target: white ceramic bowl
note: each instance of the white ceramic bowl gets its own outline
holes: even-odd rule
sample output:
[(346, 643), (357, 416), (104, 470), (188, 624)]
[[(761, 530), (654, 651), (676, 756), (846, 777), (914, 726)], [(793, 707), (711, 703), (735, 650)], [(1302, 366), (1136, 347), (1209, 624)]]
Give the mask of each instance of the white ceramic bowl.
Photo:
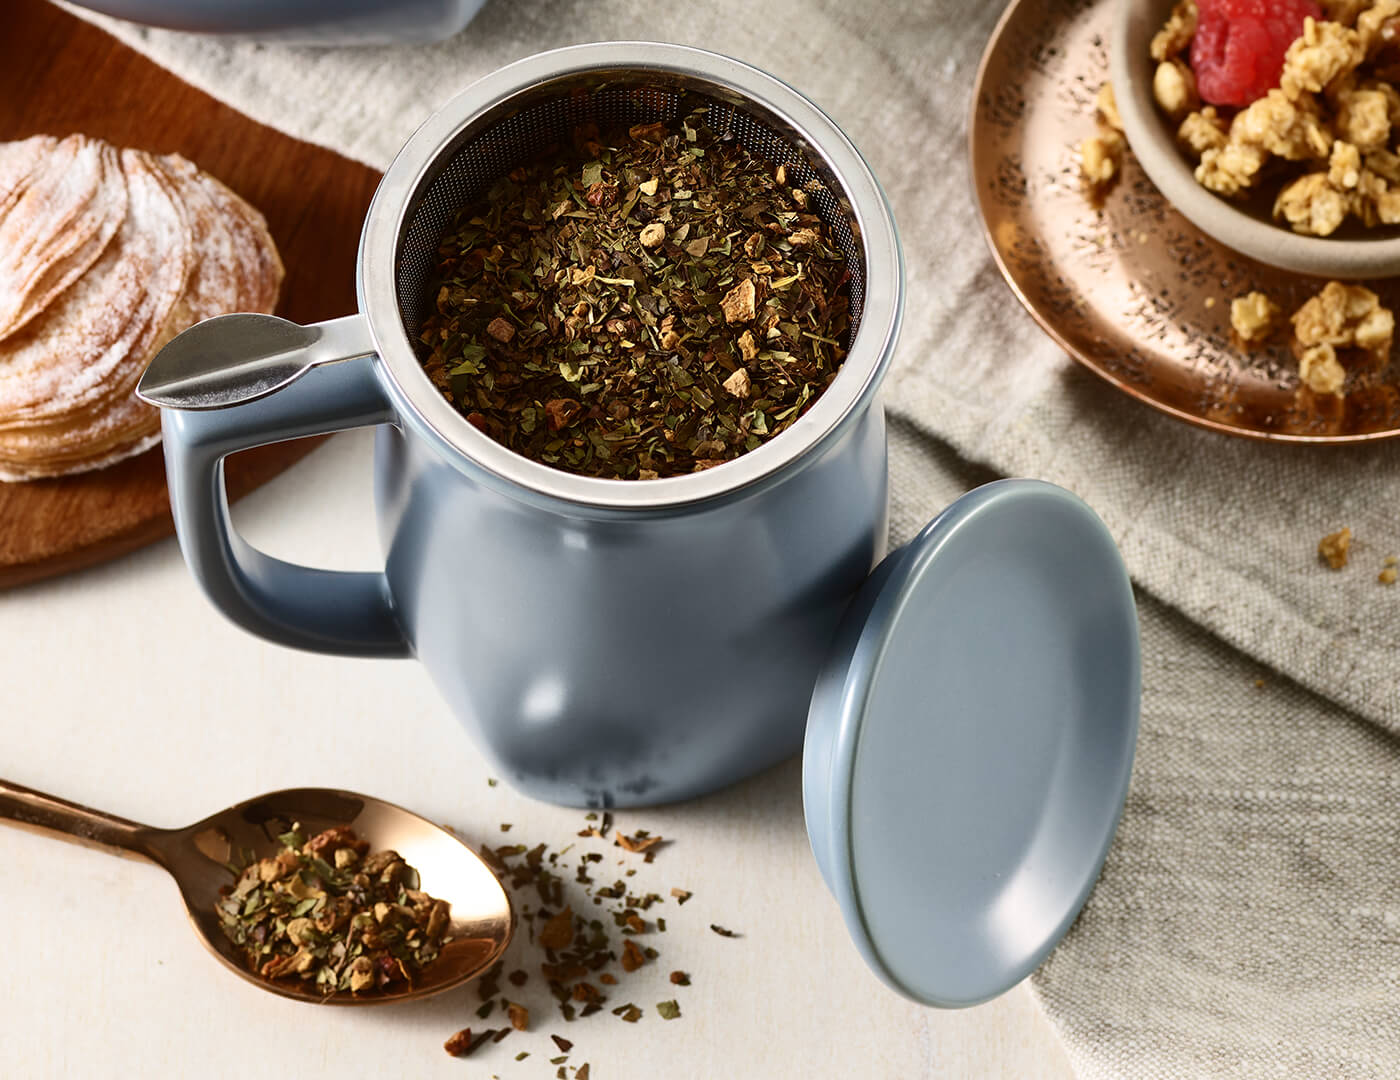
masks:
[(1152, 77), (1156, 66), (1149, 56), (1149, 42), (1168, 17), (1174, 0), (1119, 0), (1110, 43), (1110, 75), (1128, 143), (1147, 176), (1182, 215), (1207, 234), (1243, 254), (1264, 263), (1298, 273), (1341, 279), (1373, 279), (1400, 275), (1400, 238), (1391, 233), (1371, 238), (1305, 237), (1262, 217), (1257, 217), (1201, 186), (1194, 178), (1194, 168), (1176, 144), (1175, 127), (1157, 108), (1152, 93)]

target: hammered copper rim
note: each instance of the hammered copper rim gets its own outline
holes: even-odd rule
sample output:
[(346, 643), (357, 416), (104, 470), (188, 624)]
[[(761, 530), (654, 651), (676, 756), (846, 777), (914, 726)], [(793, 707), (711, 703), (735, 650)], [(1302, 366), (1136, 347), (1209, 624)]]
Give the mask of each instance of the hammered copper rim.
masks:
[[(1018, 300), (1048, 335), (1074, 359), (1128, 395), (1182, 421), (1226, 434), (1277, 442), (1337, 444), (1380, 440), (1400, 436), (1400, 371), (1394, 361), (1366, 371), (1351, 360), (1346, 397), (1320, 396), (1298, 385), (1296, 362), (1285, 335), (1250, 353), (1230, 338), (1229, 299), (1259, 288), (1291, 313), (1325, 281), (1272, 268), (1236, 253), (1195, 228), (1168, 204), (1128, 153), (1120, 181), (1096, 207), (1079, 179), (1077, 148), (1095, 129), (1093, 98), (1108, 75), (1108, 43), (1113, 15), (1112, 0), (1012, 0), (993, 32), (976, 73), (969, 119), (969, 159), (982, 228), (994, 260)], [(1366, 282), (1389, 308), (1400, 309), (1400, 283), (1392, 281)]]

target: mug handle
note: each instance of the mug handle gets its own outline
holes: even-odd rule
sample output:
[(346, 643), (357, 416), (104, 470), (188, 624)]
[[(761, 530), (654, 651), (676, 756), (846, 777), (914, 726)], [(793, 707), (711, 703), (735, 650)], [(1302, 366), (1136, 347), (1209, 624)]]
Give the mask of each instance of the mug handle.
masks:
[(317, 569), (279, 560), (254, 548), (232, 527), (222, 462), (229, 453), (281, 441), (394, 422), (397, 418), (375, 371), (376, 345), (361, 315), (304, 328), (316, 344), (282, 354), (281, 360), (300, 359), (303, 366), (288, 378), (254, 388), (255, 398), (209, 408), (161, 408), (167, 480), (177, 535), (187, 565), (212, 603), (240, 627), (276, 643), (317, 652), (368, 657), (403, 657), (412, 654), (395, 612), (384, 572), (346, 572)]

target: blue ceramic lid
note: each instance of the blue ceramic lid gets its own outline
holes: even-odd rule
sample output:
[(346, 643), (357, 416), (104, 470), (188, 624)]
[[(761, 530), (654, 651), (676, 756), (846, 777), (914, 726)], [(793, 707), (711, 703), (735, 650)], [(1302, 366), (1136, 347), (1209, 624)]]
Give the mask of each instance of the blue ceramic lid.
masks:
[(1036, 968), (1072, 924), (1099, 874), (1126, 796), (1138, 725), (1140, 664), (1136, 610), (1125, 566), (1106, 528), (1089, 507), (1067, 491), (1039, 481), (1006, 479), (966, 494), (878, 567), (852, 602), (812, 699), (804, 753), (804, 807), (812, 848), (859, 950), (881, 979), (908, 997), (943, 1008), (976, 1004), (1009, 989)]

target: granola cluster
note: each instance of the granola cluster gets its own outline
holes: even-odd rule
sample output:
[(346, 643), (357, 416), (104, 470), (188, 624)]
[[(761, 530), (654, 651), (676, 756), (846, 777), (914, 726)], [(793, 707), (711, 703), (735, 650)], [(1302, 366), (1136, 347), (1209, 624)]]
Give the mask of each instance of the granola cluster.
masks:
[(1347, 526), (1338, 531), (1324, 536), (1317, 545), (1318, 555), (1332, 570), (1341, 570), (1347, 566), (1352, 538), (1352, 530)]
[[(1352, 531), (1348, 526), (1322, 537), (1317, 546), (1318, 559), (1334, 571), (1340, 571), (1346, 568), (1350, 560), (1353, 538)], [(1400, 556), (1388, 555), (1383, 558), (1376, 580), (1381, 586), (1394, 586), (1400, 578)]]
[(1152, 86), (1157, 105), (1176, 126), (1179, 144), (1196, 160), (1195, 177), (1202, 186), (1228, 199), (1277, 186), (1273, 207), (1274, 218), (1302, 235), (1331, 236), (1349, 217), (1367, 227), (1400, 224), (1400, 157), (1395, 153), (1400, 117), (1400, 0), (1320, 0), (1325, 19), (1305, 18), (1301, 35), (1287, 49), (1278, 86), (1229, 116), (1202, 102), (1186, 54), (1197, 28), (1196, 0), (1180, 0), (1149, 48), (1156, 65)]
[(1126, 144), (1121, 120), (1111, 84), (1106, 82), (1099, 89), (1096, 99), (1096, 133), (1083, 141), (1080, 147), (1081, 174), (1091, 196), (1098, 200), (1109, 191), (1120, 175)]
[[(1294, 348), (1298, 356), (1300, 381), (1316, 394), (1342, 396), (1347, 373), (1339, 358), (1338, 350), (1352, 350), (1351, 355), (1381, 361), (1389, 356), (1396, 325), (1392, 311), (1382, 306), (1377, 295), (1363, 286), (1332, 281), (1291, 315)], [(1263, 292), (1254, 291), (1231, 301), (1231, 326), (1240, 342), (1248, 348), (1266, 341), (1282, 324), (1282, 309)]]

